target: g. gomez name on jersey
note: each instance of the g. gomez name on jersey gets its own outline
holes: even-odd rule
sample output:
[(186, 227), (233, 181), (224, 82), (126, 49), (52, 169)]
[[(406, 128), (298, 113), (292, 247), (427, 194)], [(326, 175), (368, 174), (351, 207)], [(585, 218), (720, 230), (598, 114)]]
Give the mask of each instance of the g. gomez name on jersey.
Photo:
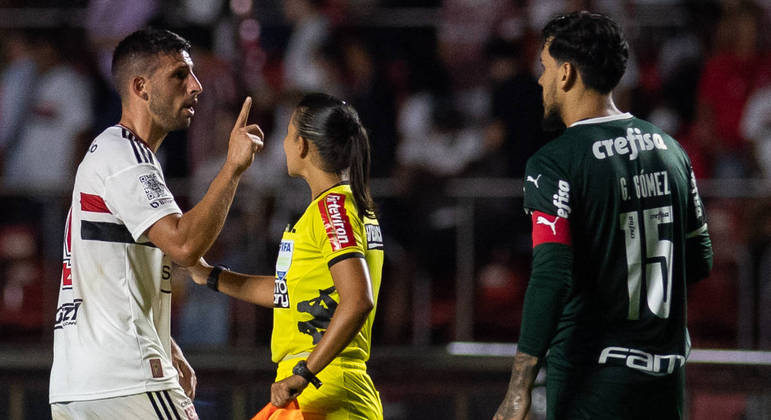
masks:
[(594, 157), (601, 160), (616, 155), (624, 156), (628, 155), (628, 160), (633, 160), (637, 159), (640, 153), (656, 149), (667, 150), (667, 147), (660, 134), (643, 133), (639, 128), (628, 128), (626, 136), (595, 141), (592, 145), (592, 152)]

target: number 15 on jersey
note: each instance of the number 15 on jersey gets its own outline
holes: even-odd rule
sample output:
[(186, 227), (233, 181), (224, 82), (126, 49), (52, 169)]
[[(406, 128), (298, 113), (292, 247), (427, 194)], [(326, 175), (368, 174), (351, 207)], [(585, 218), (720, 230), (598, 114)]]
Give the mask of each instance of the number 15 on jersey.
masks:
[(628, 320), (639, 320), (640, 313), (643, 273), (644, 269), (647, 291), (646, 296), (647, 306), (653, 314), (660, 318), (668, 319), (670, 311), (672, 283), (672, 275), (673, 241), (665, 239), (660, 239), (661, 225), (672, 224), (672, 206), (660, 207), (622, 213), (620, 217), (621, 228), (625, 233), (626, 258), (627, 266), (627, 284), (629, 300)]

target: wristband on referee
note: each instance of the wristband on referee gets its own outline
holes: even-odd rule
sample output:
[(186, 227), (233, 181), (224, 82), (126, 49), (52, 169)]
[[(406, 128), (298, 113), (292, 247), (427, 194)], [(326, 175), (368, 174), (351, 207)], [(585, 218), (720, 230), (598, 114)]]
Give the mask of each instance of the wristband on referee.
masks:
[(207, 287), (215, 291), (219, 291), (218, 288), (219, 276), (222, 271), (229, 269), (226, 267), (221, 265), (217, 265), (212, 268), (207, 278)]
[(292, 371), (293, 374), (303, 377), (317, 389), (322, 385), (322, 382), (308, 369), (306, 360), (300, 360), (295, 366)]

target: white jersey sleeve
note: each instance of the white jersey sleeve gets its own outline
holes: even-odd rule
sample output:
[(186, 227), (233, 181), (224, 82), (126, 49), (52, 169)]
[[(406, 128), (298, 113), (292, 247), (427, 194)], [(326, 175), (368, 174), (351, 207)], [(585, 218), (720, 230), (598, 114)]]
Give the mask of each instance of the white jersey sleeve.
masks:
[(181, 212), (171, 193), (165, 184), (163, 175), (157, 166), (149, 164), (139, 164), (125, 169), (105, 179), (105, 201), (112, 213), (121, 219), (135, 241), (139, 242), (142, 235), (152, 224), (166, 215)]

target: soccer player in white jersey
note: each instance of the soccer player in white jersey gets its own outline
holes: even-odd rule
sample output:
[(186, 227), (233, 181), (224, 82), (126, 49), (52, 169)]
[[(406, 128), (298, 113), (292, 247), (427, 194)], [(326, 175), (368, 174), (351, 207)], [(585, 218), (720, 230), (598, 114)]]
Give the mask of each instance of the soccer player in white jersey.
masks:
[(189, 127), (202, 86), (194, 74), (188, 41), (167, 30), (145, 29), (131, 34), (115, 48), (112, 67), (113, 78), (122, 101), (122, 115), (119, 124), (108, 128), (93, 140), (77, 171), (64, 241), (63, 269), (54, 330), (54, 358), (51, 372), (49, 400), (53, 419), (198, 419), (192, 400), (196, 385), (195, 373), (170, 335), (170, 277), (173, 262), (186, 267), (195, 264), (209, 248), (221, 230), (243, 171), (251, 165), (255, 153), (261, 149), (263, 135), (258, 125), (246, 125), (252, 98), (246, 99), (230, 136), (227, 158), (202, 200), (184, 215), (167, 187), (155, 153), (168, 132)]

